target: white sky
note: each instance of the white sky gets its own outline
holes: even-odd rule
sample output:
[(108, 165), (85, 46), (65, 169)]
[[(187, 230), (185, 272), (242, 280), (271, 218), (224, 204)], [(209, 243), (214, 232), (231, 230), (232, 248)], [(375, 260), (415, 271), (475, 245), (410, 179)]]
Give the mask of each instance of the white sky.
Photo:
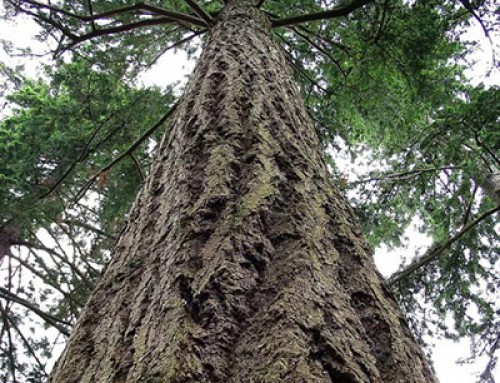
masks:
[[(468, 357), (469, 343), (466, 339), (458, 343), (443, 339), (436, 339), (432, 358), (437, 375), (441, 383), (453, 382), (462, 383), (476, 383), (478, 374), (482, 371), (486, 362), (483, 358), (472, 365), (460, 365), (456, 364), (457, 359)], [(162, 86), (178, 81), (184, 82), (194, 66), (194, 62), (188, 62), (185, 54), (181, 52), (176, 54), (169, 52), (147, 73), (141, 77), (140, 81), (146, 85), (154, 84)], [(384, 248), (378, 249), (376, 255), (376, 265), (386, 277), (396, 271), (404, 260), (415, 254), (417, 248), (427, 248), (431, 242), (429, 238), (415, 230), (409, 230), (406, 234), (410, 239), (407, 250), (388, 251)], [(40, 52), (46, 51), (45, 47), (32, 39), (37, 29), (33, 22), (25, 19), (16, 23), (0, 23), (0, 39), (11, 40), (16, 47), (31, 47)], [(483, 43), (482, 47), (475, 57), (477, 63), (472, 71), (467, 72), (473, 84), (486, 83), (500, 83), (500, 78), (497, 71), (488, 77), (486, 73), (491, 67), (491, 50), (477, 25), (467, 36), (471, 39), (481, 39)], [(36, 76), (36, 69), (40, 61), (50, 60), (50, 55), (40, 59), (10, 58), (0, 51), (0, 61), (5, 61), (10, 65), (21, 64), (25, 65), (26, 73), (32, 76)], [(500, 368), (496, 369), (496, 379), (500, 381)], [(2, 111), (0, 102), (0, 116), (2, 115)]]

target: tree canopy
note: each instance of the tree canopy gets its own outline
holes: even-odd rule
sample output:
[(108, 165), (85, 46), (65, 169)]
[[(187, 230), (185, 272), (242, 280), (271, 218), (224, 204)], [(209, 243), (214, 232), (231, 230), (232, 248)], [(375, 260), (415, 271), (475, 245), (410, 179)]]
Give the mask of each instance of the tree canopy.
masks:
[[(472, 23), (479, 24), (494, 56), (498, 25), (494, 1), (400, 0), (367, 1), (267, 0), (258, 4), (271, 18), (274, 35), (286, 51), (331, 166), (332, 174), (355, 207), (373, 248), (383, 243), (396, 248), (404, 244), (405, 231), (418, 216), (420, 230), (433, 238), (433, 245), (424, 254), (408, 256), (414, 260), (388, 279), (418, 336), (438, 334), (455, 339), (466, 335), (474, 338), (472, 356), (487, 355), (490, 359), (481, 376), (483, 382), (492, 382), (500, 341), (498, 294), (498, 237), (495, 218), (500, 206), (500, 133), (498, 127), (500, 92), (498, 86), (471, 85), (464, 75), (475, 42), (465, 42), (461, 37)], [(0, 362), (5, 382), (43, 381), (54, 348), (69, 332), (103, 268), (136, 193), (149, 168), (153, 153), (165, 129), (178, 97), (173, 88), (138, 87), (137, 76), (155, 64), (168, 50), (181, 49), (194, 57), (210, 24), (214, 23), (224, 2), (184, 0), (140, 2), (125, 0), (93, 0), (45, 2), (28, 0), (4, 0), (3, 20), (27, 15), (40, 25), (40, 39), (51, 47), (52, 65), (44, 67), (41, 79), (32, 79), (5, 64), (0, 67), (8, 89), (4, 94), (11, 111), (0, 123), (0, 257), (2, 264), (0, 350)], [(347, 174), (335, 164), (338, 156), (364, 164), (360, 174)], [(48, 330), (41, 336), (30, 322), (34, 318)]]

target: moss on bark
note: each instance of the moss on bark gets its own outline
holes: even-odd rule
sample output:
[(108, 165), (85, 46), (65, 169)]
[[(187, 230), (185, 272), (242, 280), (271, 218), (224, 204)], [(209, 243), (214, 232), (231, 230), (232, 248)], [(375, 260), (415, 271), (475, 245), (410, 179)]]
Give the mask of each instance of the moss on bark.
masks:
[(394, 300), (374, 266), (370, 251), (346, 202), (331, 181), (311, 119), (307, 114), (281, 49), (271, 38), (269, 19), (252, 6), (252, 1), (228, 1), (210, 35), (175, 117), (174, 125), (161, 144), (152, 171), (132, 210), (129, 221), (115, 249), (113, 259), (86, 308), (51, 379), (53, 383), (89, 382), (166, 383), (192, 382), (257, 383), (291, 382), (338, 383), (418, 383), (435, 381), (420, 350), (408, 330)]

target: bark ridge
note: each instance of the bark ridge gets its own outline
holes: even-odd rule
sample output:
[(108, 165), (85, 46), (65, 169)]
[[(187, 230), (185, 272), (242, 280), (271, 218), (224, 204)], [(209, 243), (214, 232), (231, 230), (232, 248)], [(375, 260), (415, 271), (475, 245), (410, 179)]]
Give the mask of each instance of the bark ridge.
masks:
[(172, 128), (161, 143), (153, 169), (131, 212), (111, 262), (85, 310), (64, 353), (51, 378), (52, 383), (88, 382), (105, 383), (227, 382), (232, 383), (301, 382), (349, 383), (434, 382), (433, 375), (399, 312), (396, 303), (376, 271), (368, 247), (345, 200), (332, 183), (321, 154), (319, 142), (281, 48), (271, 39), (269, 19), (247, 1), (228, 1), (215, 24), (176, 113)]

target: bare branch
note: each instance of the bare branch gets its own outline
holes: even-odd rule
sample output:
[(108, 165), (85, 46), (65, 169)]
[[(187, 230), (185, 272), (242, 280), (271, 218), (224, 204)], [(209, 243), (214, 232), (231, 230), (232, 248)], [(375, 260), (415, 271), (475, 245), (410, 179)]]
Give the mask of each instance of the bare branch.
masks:
[(203, 8), (199, 6), (195, 0), (184, 0), (193, 11), (195, 13), (202, 19), (206, 22), (207, 26), (211, 25), (213, 23), (213, 19), (212, 18)]
[[(186, 14), (174, 11), (158, 6), (147, 4), (143, 2), (139, 2), (133, 5), (120, 7), (103, 12), (89, 15), (81, 15), (61, 9), (57, 7), (45, 4), (32, 0), (24, 0), (24, 3), (30, 4), (37, 9), (45, 9), (58, 14), (75, 18), (84, 22), (88, 22), (105, 19), (122, 14), (137, 11), (144, 11), (153, 14), (167, 17), (174, 21), (182, 21), (199, 26), (206, 27), (205, 22), (196, 17)], [(40, 16), (39, 14), (31, 13), (34, 16)], [(21, 9), (22, 12), (31, 12), (26, 10)]]
[[(133, 5), (121, 7), (100, 13), (93, 13), (90, 10), (90, 15), (82, 15), (59, 8), (48, 4), (44, 4), (34, 0), (24, 0), (23, 2), (27, 7), (22, 8), (12, 2), (7, 0), (21, 12), (27, 14), (61, 32), (63, 36), (56, 51), (57, 54), (78, 44), (91, 39), (102, 36), (115, 34), (124, 32), (139, 28), (170, 23), (176, 23), (189, 30), (193, 30), (188, 25), (207, 27), (207, 22), (203, 19), (187, 14), (170, 10), (165, 8), (140, 2)], [(104, 20), (108, 19), (117, 22), (121, 21), (114, 16), (129, 13), (136, 13), (138, 12), (150, 16), (155, 15), (160, 17), (155, 17), (145, 20), (139, 20), (124, 24), (97, 29), (94, 23), (97, 20)], [(76, 19), (84, 23), (90, 23), (91, 28), (90, 32), (79, 35), (57, 20), (53, 18), (54, 15), (68, 17)], [(72, 41), (68, 45), (63, 45), (64, 36), (68, 38)]]
[(402, 270), (392, 275), (388, 280), (388, 284), (392, 286), (398, 283), (410, 275), (417, 270), (435, 260), (455, 242), (461, 238), (486, 218), (500, 211), (500, 205), (487, 211), (482, 214), (477, 218), (466, 226), (462, 228), (459, 232), (443, 243), (433, 248), (426, 254), (421, 257)]
[(346, 16), (358, 9), (369, 3), (374, 0), (354, 0), (350, 4), (327, 11), (310, 14), (296, 16), (288, 18), (275, 20), (272, 21), (272, 27), (281, 27), (300, 24), (303, 23), (321, 20), (329, 19)]
[(127, 24), (123, 24), (118, 26), (103, 29), (95, 30), (86, 34), (72, 37), (72, 42), (64, 47), (60, 48), (60, 50), (66, 50), (83, 42), (90, 40), (94, 38), (103, 36), (116, 34), (133, 30), (134, 29), (151, 26), (171, 23), (174, 21), (170, 18), (166, 17), (161, 17), (157, 18), (153, 18), (148, 20), (143, 20)]

